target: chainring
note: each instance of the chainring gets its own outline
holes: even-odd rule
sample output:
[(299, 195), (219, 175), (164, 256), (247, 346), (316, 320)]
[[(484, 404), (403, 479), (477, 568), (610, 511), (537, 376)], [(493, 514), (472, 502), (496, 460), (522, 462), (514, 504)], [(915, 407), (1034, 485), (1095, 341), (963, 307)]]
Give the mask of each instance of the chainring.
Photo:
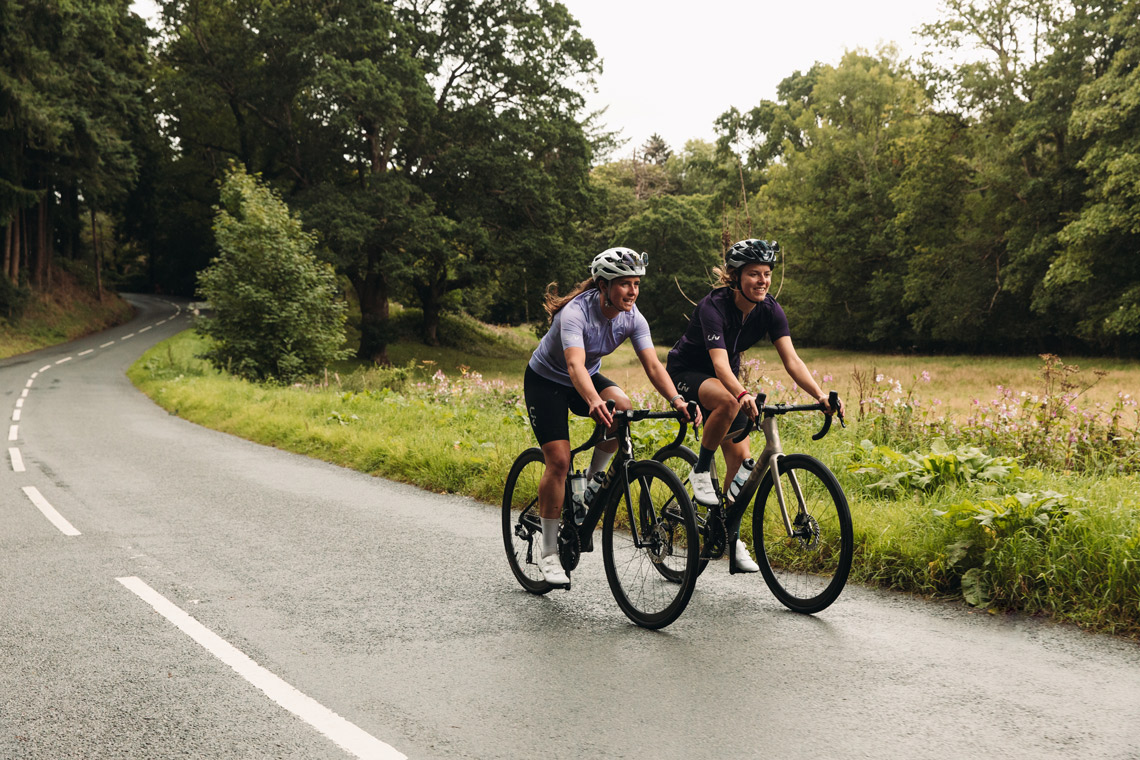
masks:
[(579, 533), (576, 528), (569, 526), (564, 522), (560, 522), (557, 541), (559, 557), (563, 569), (568, 573), (574, 570), (579, 563), (581, 550)]

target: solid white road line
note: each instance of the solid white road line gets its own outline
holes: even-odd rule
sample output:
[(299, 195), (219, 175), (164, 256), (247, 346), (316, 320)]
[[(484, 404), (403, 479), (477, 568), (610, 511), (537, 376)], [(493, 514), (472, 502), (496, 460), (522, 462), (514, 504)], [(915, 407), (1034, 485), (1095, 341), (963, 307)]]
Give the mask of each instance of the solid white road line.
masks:
[(89, 349), (79, 353), (78, 356), (84, 356), (88, 354), (93, 353), (95, 349)]
[(382, 760), (406, 760), (406, 756), (302, 693), (257, 663), (161, 595), (138, 577), (117, 577), (120, 583), (153, 607), (157, 612), (278, 704), (293, 713), (355, 757)]
[(112, 340), (100, 345), (99, 348), (105, 348), (110, 346), (114, 344), (116, 342)]
[(72, 360), (73, 357), (69, 356), (64, 358), (63, 358), (55, 362), (56, 365), (64, 363), (68, 361)]
[(57, 529), (69, 536), (78, 536), (82, 534), (70, 524), (42, 495), (34, 486), (26, 486), (21, 489), (32, 502)]
[(8, 449), (11, 461), (13, 472), (25, 472), (25, 466), (24, 466), (20, 450), (13, 447)]
[(18, 425), (11, 425), (9, 429), (9, 433), (8, 440), (13, 441), (17, 440), (18, 436)]

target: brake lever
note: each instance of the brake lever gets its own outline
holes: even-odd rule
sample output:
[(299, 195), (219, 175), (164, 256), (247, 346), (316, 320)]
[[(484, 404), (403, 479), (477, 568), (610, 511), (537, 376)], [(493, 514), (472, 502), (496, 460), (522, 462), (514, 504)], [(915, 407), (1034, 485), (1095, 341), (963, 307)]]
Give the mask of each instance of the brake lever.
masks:
[[(745, 439), (757, 426), (756, 422), (752, 419), (748, 419), (742, 432), (732, 439), (732, 443), (739, 443)], [(757, 416), (758, 420), (763, 414), (763, 406), (766, 400), (766, 393), (757, 393), (755, 397), (758, 412)]]
[(832, 423), (832, 415), (837, 415), (839, 419), (841, 426), (845, 428), (838, 395), (837, 391), (830, 391), (828, 398), (828, 406), (833, 410), (833, 414), (827, 414), (825, 412), (825, 418), (823, 426), (820, 431), (812, 436), (812, 441), (817, 441), (823, 438), (828, 432)]

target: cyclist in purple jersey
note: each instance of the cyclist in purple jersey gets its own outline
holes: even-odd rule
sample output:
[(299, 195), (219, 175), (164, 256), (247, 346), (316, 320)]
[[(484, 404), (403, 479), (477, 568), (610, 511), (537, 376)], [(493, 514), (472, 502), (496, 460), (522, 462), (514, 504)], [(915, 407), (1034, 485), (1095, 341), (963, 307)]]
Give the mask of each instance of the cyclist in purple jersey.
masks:
[[(689, 477), (696, 502), (711, 507), (719, 502), (709, 474), (717, 445), (721, 446), (725, 462), (724, 485), (729, 484), (750, 451), (748, 438), (737, 444), (725, 439), (730, 430), (743, 429), (746, 418), (756, 420), (758, 413), (755, 397), (739, 382), (740, 354), (764, 338), (771, 340), (786, 370), (798, 386), (827, 407), (827, 398), (794, 348), (784, 311), (768, 291), (780, 246), (756, 238), (735, 243), (725, 255), (725, 267), (715, 269), (721, 284), (699, 302), (685, 331), (667, 356), (667, 370), (685, 399), (699, 402), (706, 418), (698, 460)], [(736, 568), (751, 573), (759, 570), (743, 542), (738, 540), (734, 549)]]
[[(654, 350), (648, 324), (635, 305), (648, 257), (626, 248), (610, 248), (595, 257), (590, 268), (591, 277), (561, 298), (548, 289), (545, 306), (553, 322), (529, 361), (524, 376), (524, 394), (530, 422), (542, 450), (546, 467), (539, 484), (538, 503), (543, 535), (537, 563), (547, 583), (563, 587), (569, 582), (557, 553), (557, 534), (570, 458), (568, 411), (612, 427), (613, 418), (605, 403), (612, 399), (617, 410), (631, 409), (630, 400), (620, 387), (600, 373), (601, 358), (611, 353), (628, 337), (652, 385), (688, 418), (686, 402), (676, 388)], [(604, 440), (595, 446), (587, 478), (605, 469), (617, 448), (618, 440)]]

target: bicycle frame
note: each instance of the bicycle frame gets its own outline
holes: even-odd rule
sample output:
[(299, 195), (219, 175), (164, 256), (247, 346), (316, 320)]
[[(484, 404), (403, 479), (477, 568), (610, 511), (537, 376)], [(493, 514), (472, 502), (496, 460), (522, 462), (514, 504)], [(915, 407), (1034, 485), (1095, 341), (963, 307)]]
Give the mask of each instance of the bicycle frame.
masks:
[[(604, 507), (619, 482), (625, 491), (627, 507), (630, 511), (629, 517), (631, 527), (638, 524), (633, 511), (633, 502), (628, 471), (631, 464), (636, 461), (632, 451), (631, 422), (649, 419), (676, 419), (676, 412), (654, 412), (643, 410), (625, 410), (612, 413), (617, 429), (614, 435), (620, 437), (619, 446), (607, 470), (603, 483), (596, 493), (581, 525), (576, 526), (582, 551), (592, 551), (592, 535), (604, 512)], [(605, 436), (605, 428), (596, 422), (594, 431), (587, 441), (571, 450), (569, 473), (575, 472), (574, 459), (577, 454), (593, 448)], [(634, 532), (634, 545), (644, 549), (644, 537)], [(687, 430), (686, 425), (682, 424), (674, 443), (680, 443)], [(563, 504), (570, 504), (570, 486), (568, 478)]]
[[(765, 447), (756, 459), (757, 465), (743, 485), (734, 500), (729, 500), (726, 490), (726, 525), (731, 533), (737, 532), (743, 515), (766, 474), (771, 470), (774, 491), (780, 508), (787, 537), (797, 536), (788, 507), (781, 479), (775, 475), (779, 472), (778, 461), (784, 454), (779, 435), (776, 419), (779, 415), (801, 411), (821, 411), (825, 408), (820, 404), (789, 405), (785, 404), (764, 405), (765, 394), (758, 394), (757, 399), (761, 417), (760, 427), (765, 437)], [(793, 472), (788, 475), (796, 497), (797, 515), (806, 512), (803, 494)], [(813, 440), (819, 440), (829, 431), (832, 416), (826, 415), (823, 429), (813, 436)], [(751, 420), (743, 431), (734, 437), (734, 442), (739, 442), (755, 428)], [(829, 396), (829, 404), (833, 410), (837, 408), (838, 394), (832, 390)], [(839, 424), (843, 424), (841, 413)]]

